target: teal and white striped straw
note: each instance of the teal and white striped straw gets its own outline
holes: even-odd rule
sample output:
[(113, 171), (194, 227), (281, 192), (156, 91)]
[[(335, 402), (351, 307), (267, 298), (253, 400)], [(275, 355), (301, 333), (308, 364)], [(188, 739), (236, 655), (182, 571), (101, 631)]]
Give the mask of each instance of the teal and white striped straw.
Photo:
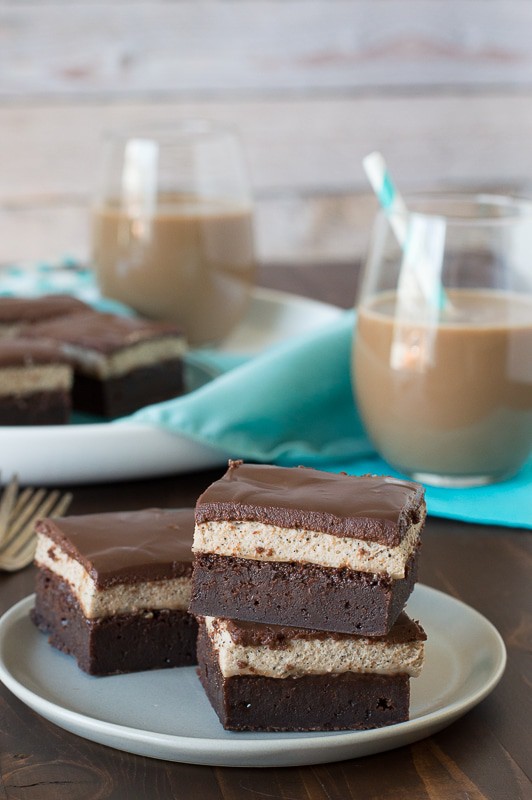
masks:
[(363, 166), (369, 181), (381, 206), (389, 220), (392, 228), (401, 248), (405, 250), (407, 235), (407, 218), (408, 212), (406, 204), (402, 196), (399, 192), (391, 176), (381, 153), (375, 151), (363, 158)]
[[(395, 185), (382, 154), (375, 150), (365, 157), (362, 163), (369, 181), (386, 216), (403, 252), (403, 264), (409, 266), (407, 272), (417, 274), (419, 288), (426, 287), (429, 274), (423, 275), (423, 266), (438, 280), (437, 297), (432, 302), (440, 311), (449, 304), (441, 279), (441, 269), (443, 261), (443, 250), (445, 239), (445, 219), (436, 216), (429, 218), (425, 228), (425, 237), (410, 236), (408, 211), (405, 201)], [(434, 297), (434, 293), (424, 290), (424, 296)], [(424, 242), (423, 252), (419, 251), (419, 240)]]

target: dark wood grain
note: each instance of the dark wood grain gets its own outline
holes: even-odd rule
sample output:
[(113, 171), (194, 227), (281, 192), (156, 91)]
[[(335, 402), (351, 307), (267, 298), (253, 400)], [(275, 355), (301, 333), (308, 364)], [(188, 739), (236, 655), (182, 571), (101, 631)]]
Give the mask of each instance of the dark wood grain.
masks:
[[(428, 521), (422, 552), (420, 580), (463, 601), (480, 611), (498, 627), (508, 647), (508, 668), (494, 692), (467, 715), (433, 737), (390, 752), (344, 762), (300, 768), (262, 769), (211, 768), (153, 760), (114, 750), (67, 733), (32, 712), (1, 686), (0, 691), (0, 800), (100, 800), (164, 800), (168, 798), (210, 800), (458, 800), (526, 800), (530, 797), (532, 695), (530, 691), (531, 601), (529, 576), (532, 559), (531, 535), (523, 530), (471, 525), (433, 518)], [(138, 482), (72, 487), (75, 495), (71, 513), (140, 508), (150, 506), (175, 507), (193, 504), (199, 492), (223, 471), (212, 471)], [(321, 297), (334, 295), (321, 267), (291, 269), (277, 267), (261, 271), (261, 282)], [(0, 574), (0, 613), (33, 590), (34, 567), (12, 575)], [(333, 285), (337, 280), (336, 297), (346, 308), (353, 301), (347, 298), (355, 268), (335, 267)]]

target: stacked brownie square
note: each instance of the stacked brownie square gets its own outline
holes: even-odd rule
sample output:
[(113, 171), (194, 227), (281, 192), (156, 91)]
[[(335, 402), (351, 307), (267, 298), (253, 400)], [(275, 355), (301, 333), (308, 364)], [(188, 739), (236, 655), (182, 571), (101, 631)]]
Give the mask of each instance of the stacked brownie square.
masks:
[(89, 306), (73, 297), (62, 295), (48, 295), (37, 298), (0, 297), (0, 425), (40, 425), (63, 424), (68, 421), (72, 407), (71, 394), (73, 379), (73, 364), (58, 344), (27, 336), (23, 333), (38, 324), (89, 311)]
[(71, 390), (73, 379), (73, 371), (69, 360), (55, 344), (41, 341), (21, 338), (6, 338), (0, 338), (0, 425), (38, 425), (63, 424), (67, 422), (71, 411)]
[(426, 513), (422, 486), (390, 477), (337, 475), (306, 468), (286, 468), (230, 462), (228, 472), (203, 493), (196, 504), (191, 610), (199, 620), (198, 655), (200, 680), (224, 727), (234, 730), (330, 730), (375, 728), (409, 719), (409, 678), (418, 675), (422, 666), (425, 635), (420, 625), (402, 611), (416, 581), (420, 536)]

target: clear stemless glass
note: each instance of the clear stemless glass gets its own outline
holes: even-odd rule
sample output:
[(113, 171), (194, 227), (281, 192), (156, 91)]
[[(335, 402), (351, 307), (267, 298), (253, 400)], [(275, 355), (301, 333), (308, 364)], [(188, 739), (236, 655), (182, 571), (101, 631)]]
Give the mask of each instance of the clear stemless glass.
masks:
[(192, 345), (218, 342), (227, 335), (241, 318), (247, 306), (255, 276), (255, 264), (251, 192), (239, 139), (233, 130), (205, 120), (186, 120), (170, 128), (107, 135), (104, 142), (101, 175), (92, 210), (92, 255), (98, 281), (103, 295), (123, 302), (147, 317), (179, 323)]
[[(378, 213), (360, 288), (353, 354), (353, 388), (364, 424), (378, 452), (397, 470), (425, 483), (442, 486), (474, 486), (504, 479), (519, 470), (532, 451), (532, 201), (489, 195), (410, 198), (407, 203), (409, 211), (403, 219), (388, 219), (384, 213)], [(394, 231), (406, 231), (402, 247)]]

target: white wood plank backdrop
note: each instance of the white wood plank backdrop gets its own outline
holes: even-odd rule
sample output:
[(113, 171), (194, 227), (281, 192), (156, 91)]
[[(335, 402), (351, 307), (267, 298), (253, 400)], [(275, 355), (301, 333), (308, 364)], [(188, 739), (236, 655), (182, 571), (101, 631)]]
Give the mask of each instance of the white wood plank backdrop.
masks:
[(382, 149), (405, 192), (413, 188), (499, 188), (529, 194), (532, 186), (532, 5), (524, 0), (158, 0), (149, 2), (72, 0), (63, 2), (0, 0), (0, 260), (87, 254), (87, 207), (102, 128), (171, 123), (184, 116), (200, 115), (235, 124), (239, 128), (248, 159), (257, 205), (258, 252), (265, 261), (350, 259), (363, 253), (375, 204), (362, 173), (361, 158), (372, 149)]

